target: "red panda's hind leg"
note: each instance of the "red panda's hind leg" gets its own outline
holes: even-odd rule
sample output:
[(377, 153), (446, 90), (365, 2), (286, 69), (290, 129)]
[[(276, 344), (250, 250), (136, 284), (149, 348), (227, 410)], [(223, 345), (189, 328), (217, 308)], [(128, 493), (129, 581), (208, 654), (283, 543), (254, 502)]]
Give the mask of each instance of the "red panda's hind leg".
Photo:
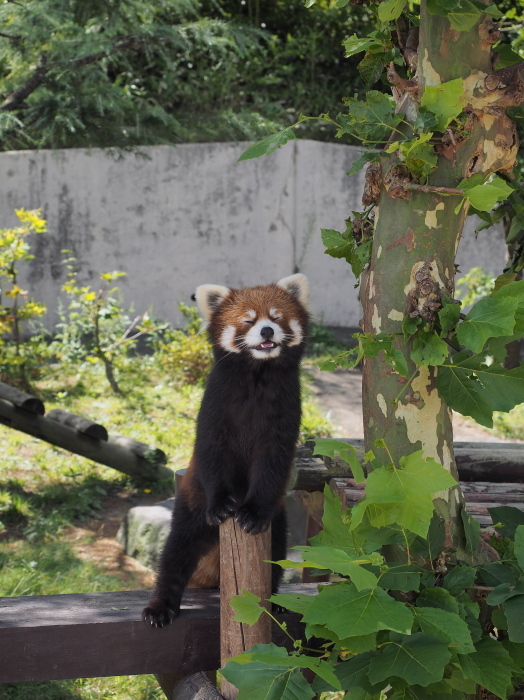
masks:
[(219, 536), (218, 527), (207, 525), (204, 512), (199, 509), (190, 510), (183, 490), (176, 498), (171, 529), (162, 553), (159, 563), (156, 585), (152, 599), (143, 611), (143, 619), (156, 627), (164, 627), (178, 616), (183, 592), (196, 569), (199, 562), (212, 548), (218, 546)]

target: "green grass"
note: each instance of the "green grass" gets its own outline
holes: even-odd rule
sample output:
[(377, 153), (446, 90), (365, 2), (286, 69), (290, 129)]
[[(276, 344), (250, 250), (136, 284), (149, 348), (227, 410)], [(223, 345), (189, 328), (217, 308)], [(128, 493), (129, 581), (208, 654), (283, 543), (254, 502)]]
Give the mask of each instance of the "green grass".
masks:
[[(158, 491), (159, 500), (167, 495), (166, 488), (151, 483), (149, 489), (134, 487), (125, 475), (64, 451), (4, 426), (0, 428), (0, 596), (13, 596), (120, 590), (142, 587), (131, 575), (128, 581), (108, 573), (98, 562), (79, 557), (65, 529), (96, 516), (107, 497), (125, 494), (141, 495), (144, 490)], [(109, 432), (126, 435), (160, 448), (168, 454), (170, 467), (174, 469), (185, 467), (191, 454), (197, 413), (203, 391), (203, 384), (188, 385), (173, 381), (149, 356), (126, 359), (118, 377), (125, 396), (116, 396), (109, 390), (101, 367), (94, 365), (78, 367), (52, 367), (34, 387), (45, 401), (46, 409), (61, 408), (92, 419), (104, 425)], [(164, 696), (153, 676), (117, 677), (0, 685), (0, 700), (128, 700), (160, 700)], [(304, 374), (303, 420), (300, 437), (330, 434), (330, 425), (313, 402)], [(89, 537), (83, 537), (83, 549), (89, 548)]]

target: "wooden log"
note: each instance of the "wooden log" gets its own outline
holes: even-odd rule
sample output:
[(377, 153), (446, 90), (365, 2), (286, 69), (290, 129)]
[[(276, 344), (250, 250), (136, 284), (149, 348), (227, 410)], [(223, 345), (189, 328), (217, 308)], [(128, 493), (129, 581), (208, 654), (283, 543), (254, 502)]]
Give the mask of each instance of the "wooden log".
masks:
[[(143, 674), (180, 674), (187, 676), (196, 672), (218, 669), (220, 665), (219, 591), (210, 589), (188, 589), (183, 596), (180, 616), (169, 626), (158, 630), (142, 621), (142, 610), (151, 597), (151, 591), (136, 591), (0, 598), (0, 683)], [(297, 614), (284, 613), (277, 616), (280, 621), (286, 623), (292, 635), (299, 639), (304, 632)], [(281, 585), (282, 592), (316, 594), (316, 585)], [(276, 644), (289, 647), (289, 640), (275, 624), (272, 637)]]
[(126, 450), (151, 464), (165, 465), (167, 461), (167, 456), (163, 451), (147, 444), (125, 436), (114, 434), (108, 436), (108, 442), (112, 445), (117, 446)]
[[(220, 608), (221, 622), (220, 629), (222, 666), (226, 664), (229, 658), (249, 649), (255, 644), (266, 644), (271, 642), (271, 620), (268, 615), (262, 614), (259, 621), (252, 626), (234, 621), (235, 612), (230, 605), (232, 596), (241, 594), (244, 589), (249, 591), (266, 601), (271, 595), (271, 565), (266, 561), (271, 559), (271, 527), (265, 532), (254, 536), (246, 533), (233, 518), (228, 518), (220, 527)], [(239, 691), (221, 676), (220, 691), (226, 700), (235, 700)]]
[[(454, 442), (454, 452), (461, 481), (485, 481), (500, 483), (524, 483), (524, 443), (485, 442)], [(312, 457), (314, 451), (313, 442), (309, 441), (297, 451), (295, 463), (295, 473), (290, 488), (310, 490), (322, 490), (325, 484), (332, 478), (350, 476), (350, 471), (347, 465), (337, 457)], [(364, 441), (360, 439), (338, 439), (362, 450), (364, 449)], [(317, 462), (323, 462), (322, 468)]]
[(45, 409), (43, 402), (38, 398), (4, 383), (0, 382), (0, 398), (10, 402), (15, 406), (31, 413), (39, 415), (44, 415)]
[(108, 433), (105, 427), (91, 420), (71, 413), (62, 409), (53, 409), (46, 414), (46, 418), (66, 426), (94, 439), (108, 441)]
[[(10, 402), (0, 398), (0, 423), (46, 441), (56, 446), (85, 457), (91, 460), (115, 469), (141, 481), (154, 480), (161, 478), (173, 478), (173, 471), (160, 463), (151, 461), (145, 456), (141, 456), (123, 446), (121, 442), (95, 440), (64, 425), (41, 415), (37, 415), (16, 407)], [(152, 454), (161, 453), (166, 458), (162, 451), (149, 448)], [(145, 448), (143, 454), (147, 455)]]

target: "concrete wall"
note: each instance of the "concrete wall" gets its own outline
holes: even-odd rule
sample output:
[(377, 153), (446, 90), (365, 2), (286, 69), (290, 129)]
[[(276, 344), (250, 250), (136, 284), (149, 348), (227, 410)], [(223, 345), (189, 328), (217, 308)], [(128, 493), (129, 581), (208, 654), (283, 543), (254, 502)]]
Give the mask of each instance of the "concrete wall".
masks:
[[(357, 326), (361, 314), (351, 270), (345, 262), (324, 255), (319, 228), (344, 229), (344, 220), (352, 210), (359, 210), (364, 175), (348, 178), (345, 174), (360, 153), (355, 147), (296, 140), (268, 157), (236, 164), (247, 144), (228, 143), (149, 147), (120, 159), (103, 150), (22, 151), (0, 153), (0, 229), (15, 224), (14, 208), (41, 208), (48, 223), (48, 233), (33, 237), (35, 258), (20, 279), (34, 297), (45, 302), (54, 313), (64, 276), (61, 249), (72, 249), (80, 262), (82, 282), (96, 284), (98, 273), (118, 269), (127, 273), (121, 284), (125, 302), (139, 313), (152, 305), (154, 315), (178, 324), (181, 320), (176, 304), (188, 301), (196, 285), (209, 282), (237, 286), (267, 283), (299, 270), (310, 276), (313, 312), (328, 325)], [(457, 257), (463, 273), (476, 264), (500, 273), (504, 258), (503, 234), (494, 228), (474, 238), (474, 223), (470, 219)], [(47, 325), (52, 326), (57, 317), (51, 313)]]

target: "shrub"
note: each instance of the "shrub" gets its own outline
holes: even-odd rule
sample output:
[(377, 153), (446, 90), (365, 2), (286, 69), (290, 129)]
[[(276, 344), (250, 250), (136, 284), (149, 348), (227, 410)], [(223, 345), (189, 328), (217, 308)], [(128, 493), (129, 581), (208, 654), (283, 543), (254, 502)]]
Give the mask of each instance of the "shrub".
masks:
[(156, 358), (161, 368), (169, 374), (176, 383), (197, 384), (205, 379), (211, 368), (213, 359), (211, 345), (205, 333), (201, 332), (202, 320), (198, 314), (198, 310), (194, 307), (189, 307), (183, 304), (178, 305), (187, 322), (186, 328), (182, 330), (171, 329), (164, 327), (161, 333), (153, 336), (152, 343)]

